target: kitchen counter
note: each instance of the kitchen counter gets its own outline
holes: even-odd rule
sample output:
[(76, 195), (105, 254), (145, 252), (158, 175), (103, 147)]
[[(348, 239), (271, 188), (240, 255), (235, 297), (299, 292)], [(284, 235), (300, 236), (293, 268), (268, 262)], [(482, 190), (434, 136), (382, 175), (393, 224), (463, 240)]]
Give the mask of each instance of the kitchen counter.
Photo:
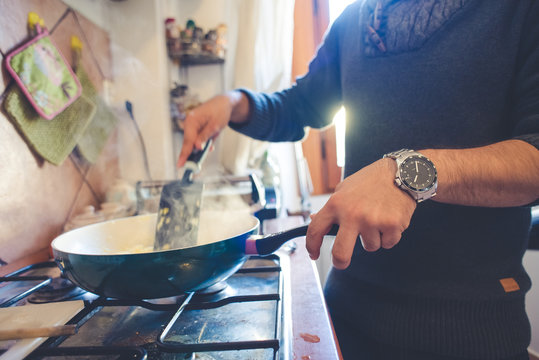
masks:
[[(303, 360), (318, 359), (330, 360), (337, 359), (343, 359), (331, 324), (314, 261), (310, 259), (305, 247), (305, 237), (294, 239), (297, 245), (295, 252), (290, 255), (292, 308), (292, 317), (293, 337), (292, 341), (293, 359)], [(264, 221), (264, 233), (273, 233), (304, 224), (303, 218), (298, 216), (279, 218)]]

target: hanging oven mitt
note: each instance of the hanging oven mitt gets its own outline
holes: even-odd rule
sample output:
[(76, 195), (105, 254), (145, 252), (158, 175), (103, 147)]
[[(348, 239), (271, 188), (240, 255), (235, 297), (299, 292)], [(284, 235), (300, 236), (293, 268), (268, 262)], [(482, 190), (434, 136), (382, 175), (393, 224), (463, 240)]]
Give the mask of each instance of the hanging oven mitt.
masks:
[(95, 163), (98, 159), (99, 155), (106, 144), (111, 132), (116, 126), (117, 122), (117, 118), (106, 103), (99, 95), (83, 67), (80, 60), (81, 58), (82, 44), (76, 36), (72, 36), (71, 42), (71, 46), (73, 53), (73, 59), (76, 74), (82, 86), (82, 96), (86, 98), (95, 105), (96, 111), (88, 126), (85, 130), (77, 144), (77, 150), (89, 163)]
[(81, 96), (82, 88), (76, 76), (60, 52), (53, 43), (46, 28), (42, 28), (38, 23), (34, 25), (38, 35), (14, 50), (7, 55), (5, 61), (6, 68), (37, 113), (44, 119), (51, 120)]

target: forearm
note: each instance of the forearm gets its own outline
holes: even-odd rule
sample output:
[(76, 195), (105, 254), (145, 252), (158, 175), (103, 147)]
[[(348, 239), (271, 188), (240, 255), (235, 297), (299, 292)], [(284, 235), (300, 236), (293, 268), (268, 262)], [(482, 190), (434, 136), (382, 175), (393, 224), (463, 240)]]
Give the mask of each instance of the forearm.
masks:
[(441, 150), (428, 149), (419, 151), (432, 160), (438, 170), (438, 186), (437, 195), (432, 199), (439, 202), (475, 206), (496, 207), (521, 206), (534, 202), (539, 196), (539, 151), (531, 145), (521, 140), (509, 140), (487, 146), (469, 149)]

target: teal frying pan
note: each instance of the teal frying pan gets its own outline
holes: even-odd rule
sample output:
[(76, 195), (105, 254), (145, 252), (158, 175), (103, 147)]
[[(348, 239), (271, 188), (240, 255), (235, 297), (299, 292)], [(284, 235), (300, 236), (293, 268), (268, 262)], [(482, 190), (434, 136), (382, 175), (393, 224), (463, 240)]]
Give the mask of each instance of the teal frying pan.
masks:
[[(186, 248), (158, 251), (153, 251), (155, 232), (156, 214), (130, 217), (94, 224), (75, 229), (60, 235), (52, 243), (54, 257), (63, 274), (78, 286), (93, 293), (113, 298), (128, 299), (150, 299), (174, 296), (203, 289), (226, 279), (238, 270), (246, 260), (249, 254), (270, 255), (287, 241), (305, 235), (307, 230), (307, 225), (279, 233), (259, 236), (259, 221), (256, 217), (249, 215), (226, 217), (221, 216), (207, 221), (201, 219), (200, 232), (207, 228), (207, 234), (200, 235), (207, 240), (203, 244)], [(336, 235), (337, 226), (328, 234)]]

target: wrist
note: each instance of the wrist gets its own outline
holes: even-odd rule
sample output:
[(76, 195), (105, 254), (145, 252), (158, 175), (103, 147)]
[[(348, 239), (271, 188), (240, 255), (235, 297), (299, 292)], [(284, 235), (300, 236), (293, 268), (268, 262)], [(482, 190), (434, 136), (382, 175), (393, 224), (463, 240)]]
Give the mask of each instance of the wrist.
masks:
[(395, 162), (397, 169), (394, 176), (394, 182), (396, 186), (410, 195), (415, 201), (420, 202), (431, 198), (436, 195), (438, 178), (436, 168), (433, 162), (423, 153), (407, 149), (402, 149), (384, 155), (384, 158), (388, 158)]
[(238, 124), (248, 121), (250, 111), (249, 106), (249, 101), (247, 97), (243, 92), (237, 90), (233, 90), (226, 93), (225, 95), (228, 99), (230, 106), (230, 122)]

